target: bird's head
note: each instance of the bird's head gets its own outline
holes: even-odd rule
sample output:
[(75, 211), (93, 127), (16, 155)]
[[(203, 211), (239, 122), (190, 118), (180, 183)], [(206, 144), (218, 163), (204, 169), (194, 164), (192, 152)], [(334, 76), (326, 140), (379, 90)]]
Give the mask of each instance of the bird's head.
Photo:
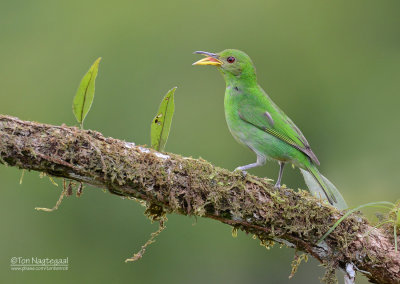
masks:
[(214, 53), (199, 51), (193, 52), (196, 54), (201, 54), (206, 56), (206, 57), (192, 64), (195, 65), (210, 65), (219, 67), (220, 71), (224, 74), (225, 78), (255, 78), (255, 68), (249, 56), (245, 53), (239, 50), (231, 49), (227, 49), (218, 53)]

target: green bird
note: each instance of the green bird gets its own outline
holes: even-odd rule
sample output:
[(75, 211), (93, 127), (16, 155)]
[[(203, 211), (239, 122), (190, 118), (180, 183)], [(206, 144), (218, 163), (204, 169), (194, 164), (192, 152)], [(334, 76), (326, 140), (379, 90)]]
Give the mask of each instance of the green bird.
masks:
[(228, 49), (218, 53), (199, 51), (194, 53), (207, 56), (192, 65), (210, 65), (218, 67), (224, 77), (226, 84), (226, 88), (224, 101), (225, 115), (229, 129), (235, 139), (252, 150), (257, 156), (257, 162), (235, 168), (245, 173), (249, 169), (265, 165), (267, 159), (276, 160), (280, 167), (278, 178), (275, 187), (280, 188), (285, 163), (291, 163), (299, 168), (311, 193), (315, 196), (326, 199), (334, 206), (339, 209), (347, 208), (346, 202), (333, 184), (318, 171), (317, 167), (320, 163), (311, 148), (308, 142), (300, 130), (293, 122), (270, 98), (257, 82), (256, 71), (251, 59), (246, 53), (233, 49)]

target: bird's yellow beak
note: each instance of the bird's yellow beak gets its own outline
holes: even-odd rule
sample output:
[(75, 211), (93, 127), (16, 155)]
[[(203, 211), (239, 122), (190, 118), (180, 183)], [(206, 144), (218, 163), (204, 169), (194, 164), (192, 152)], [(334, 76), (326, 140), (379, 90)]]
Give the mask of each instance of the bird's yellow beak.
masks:
[(222, 62), (218, 59), (218, 55), (217, 54), (201, 51), (196, 51), (195, 54), (201, 54), (207, 56), (207, 57), (195, 62), (191, 65), (204, 65), (221, 66), (222, 64)]

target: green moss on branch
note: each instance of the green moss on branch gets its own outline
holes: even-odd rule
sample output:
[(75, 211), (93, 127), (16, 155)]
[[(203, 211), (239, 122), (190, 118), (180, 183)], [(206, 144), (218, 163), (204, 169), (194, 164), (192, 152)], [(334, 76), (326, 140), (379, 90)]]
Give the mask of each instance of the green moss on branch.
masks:
[(150, 149), (112, 138), (106, 138), (96, 131), (82, 130), (75, 127), (55, 126), (20, 120), (9, 116), (0, 116), (0, 163), (24, 169), (39, 171), (53, 176), (66, 178), (108, 189), (111, 193), (123, 196), (136, 198), (162, 207), (165, 212), (211, 218), (252, 234), (268, 247), (275, 241), (308, 253), (329, 267), (345, 268), (346, 263), (354, 263), (359, 269), (367, 271), (366, 276), (377, 283), (400, 283), (400, 255), (395, 253), (391, 235), (381, 230), (373, 230), (367, 238), (364, 235), (372, 228), (365, 219), (356, 215), (352, 215), (339, 225), (333, 233), (321, 245), (316, 245), (317, 241), (342, 214), (334, 208), (311, 196), (305, 191), (296, 192), (286, 188), (275, 190), (269, 180), (249, 175), (243, 177), (241, 173), (230, 171), (216, 167), (201, 159), (186, 158), (172, 153), (160, 153)]

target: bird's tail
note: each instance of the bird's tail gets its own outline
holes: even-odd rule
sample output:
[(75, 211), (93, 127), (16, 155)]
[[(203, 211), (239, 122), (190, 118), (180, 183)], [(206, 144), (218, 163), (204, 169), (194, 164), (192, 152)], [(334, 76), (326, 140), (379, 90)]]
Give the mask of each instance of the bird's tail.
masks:
[(307, 170), (301, 169), (300, 170), (304, 178), (306, 184), (311, 194), (319, 198), (323, 198), (328, 200), (330, 204), (339, 209), (342, 210), (347, 208), (347, 205), (344, 199), (340, 193), (337, 189), (327, 178), (322, 175), (314, 165), (310, 165)]

